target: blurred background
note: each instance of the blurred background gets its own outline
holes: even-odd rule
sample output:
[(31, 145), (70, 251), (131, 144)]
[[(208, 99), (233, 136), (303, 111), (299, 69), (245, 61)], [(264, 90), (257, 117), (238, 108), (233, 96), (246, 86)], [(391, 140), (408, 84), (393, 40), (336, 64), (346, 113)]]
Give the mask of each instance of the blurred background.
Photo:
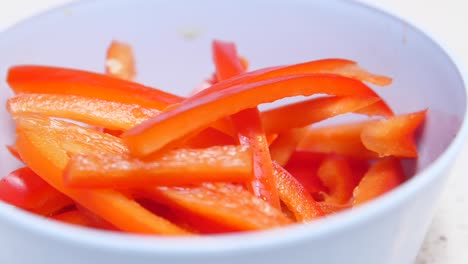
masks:
[[(415, 264), (461, 264), (468, 263), (468, 251), (466, 247), (468, 243), (468, 177), (465, 173), (468, 168), (468, 144), (465, 144), (464, 148), (451, 173), (451, 179), (439, 204), (439, 208), (434, 218), (433, 223)], [(468, 65), (468, 31), (466, 27), (468, 20), (466, 5), (467, 0), (364, 0), (370, 5), (382, 8), (403, 18), (426, 31), (449, 49), (462, 65)], [(0, 0), (0, 31), (23, 19), (49, 9), (73, 1), (67, 0)]]

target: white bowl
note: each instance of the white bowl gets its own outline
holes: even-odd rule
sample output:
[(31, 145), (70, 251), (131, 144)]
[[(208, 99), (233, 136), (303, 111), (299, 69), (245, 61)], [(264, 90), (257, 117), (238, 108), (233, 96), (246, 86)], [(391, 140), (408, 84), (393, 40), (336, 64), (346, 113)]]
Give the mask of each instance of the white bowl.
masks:
[[(297, 225), (270, 231), (212, 237), (188, 238), (172, 238), (114, 234), (78, 228), (49, 221), (0, 203), (0, 259), (2, 263), (70, 263), (138, 263), (142, 264), (151, 263), (331, 263), (388, 264), (413, 262), (429, 225), (436, 201), (447, 179), (448, 171), (467, 132), (465, 84), (459, 69), (445, 50), (432, 39), (408, 23), (383, 12), (355, 2), (334, 0), (312, 1), (303, 0), (277, 1), (273, 0), (231, 1), (208, 0), (200, 1), (130, 1), (101, 0), (84, 2), (63, 7), (23, 22), (0, 35), (0, 76), (4, 79), (7, 68), (16, 64), (48, 64), (102, 71), (105, 51), (108, 44), (114, 38), (132, 43), (138, 59), (139, 81), (184, 95), (212, 70), (209, 46), (213, 38), (237, 41), (241, 53), (251, 60), (253, 68), (276, 65), (329, 57), (341, 57), (355, 60), (372, 71), (394, 77), (394, 85), (377, 90), (400, 113), (429, 108), (428, 116), (420, 146), (420, 157), (416, 164), (417, 174), (396, 190), (361, 207), (304, 225)], [(0, 111), (0, 146), (14, 142), (14, 126), (3, 106)], [(4, 175), (20, 165), (1, 147), (0, 175)], [(0, 104), (4, 104), (11, 93), (2, 79), (0, 95)], [(192, 40), (183, 36), (185, 31), (199, 33)]]

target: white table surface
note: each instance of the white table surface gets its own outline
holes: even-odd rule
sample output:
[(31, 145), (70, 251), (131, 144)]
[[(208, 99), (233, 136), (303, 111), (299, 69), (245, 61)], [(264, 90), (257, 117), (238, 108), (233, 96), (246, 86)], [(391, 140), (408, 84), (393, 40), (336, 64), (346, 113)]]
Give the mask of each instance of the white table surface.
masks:
[[(466, 143), (454, 167), (449, 185), (446, 189), (445, 193), (440, 202), (439, 208), (425, 242), (416, 261), (417, 264), (463, 264), (468, 263), (468, 176), (463, 173), (467, 169), (468, 153), (468, 143)], [(410, 21), (436, 36), (446, 44), (456, 55), (463, 64), (468, 66), (468, 31), (466, 27), (468, 23), (468, 1), (460, 0), (365, 0), (373, 5), (381, 7)], [(0, 0), (0, 31), (12, 24), (22, 19), (47, 9), (72, 1), (70, 0)]]

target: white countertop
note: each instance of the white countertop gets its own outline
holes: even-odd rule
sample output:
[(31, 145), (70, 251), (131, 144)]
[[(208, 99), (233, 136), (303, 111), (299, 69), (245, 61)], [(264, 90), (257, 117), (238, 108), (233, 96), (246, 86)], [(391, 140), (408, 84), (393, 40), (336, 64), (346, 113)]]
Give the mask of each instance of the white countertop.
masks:
[[(467, 169), (468, 149), (468, 141), (463, 148), (462, 152), (455, 164), (450, 182), (440, 202), (439, 207), (430, 230), (415, 264), (461, 264), (468, 263), (468, 177), (463, 172)], [(468, 18), (465, 0), (366, 0), (373, 5), (379, 6), (410, 21), (416, 25), (431, 33), (441, 40), (453, 51), (463, 64), (468, 66), (468, 31), (466, 27), (468, 23)], [(72, 0), (0, 0), (0, 31), (12, 24), (22, 19), (42, 11)]]

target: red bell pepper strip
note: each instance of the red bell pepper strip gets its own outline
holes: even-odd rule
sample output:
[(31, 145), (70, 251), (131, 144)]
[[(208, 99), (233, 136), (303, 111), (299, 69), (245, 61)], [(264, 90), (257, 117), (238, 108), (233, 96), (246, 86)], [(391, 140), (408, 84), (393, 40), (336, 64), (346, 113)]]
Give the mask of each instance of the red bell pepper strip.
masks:
[(127, 104), (86, 97), (71, 95), (33, 94), (21, 94), (8, 99), (7, 106), (8, 110), (12, 115), (31, 112), (43, 114), (50, 116), (65, 118), (83, 122), (92, 125), (113, 130), (127, 130), (140, 123), (160, 113), (161, 111), (149, 108), (145, 108), (134, 104)]
[(311, 75), (298, 75), (268, 80), (246, 85), (240, 85), (232, 87), (228, 90), (210, 94), (193, 100), (186, 100), (178, 106), (162, 113), (125, 132), (122, 137), (133, 154), (139, 156), (145, 156), (160, 149), (169, 143), (195, 130), (206, 127), (213, 122), (225, 116), (234, 114), (244, 109), (255, 107), (260, 104), (274, 101), (286, 97), (301, 95), (306, 96), (319, 93), (325, 93), (343, 96), (352, 95), (372, 96), (373, 92), (369, 87), (355, 80), (335, 75), (323, 74), (313, 74)]
[(150, 160), (143, 160), (131, 157), (125, 154), (117, 155), (72, 155), (64, 172), (64, 183), (70, 187), (91, 188), (117, 188), (122, 189), (135, 187), (140, 188), (147, 186), (180, 186), (210, 182), (236, 182), (240, 183), (251, 181), (253, 168), (250, 149), (240, 146), (217, 146), (205, 149), (178, 149), (170, 151)]
[[(291, 65), (278, 67), (260, 69), (255, 71), (249, 72), (230, 78), (226, 81), (220, 82), (209, 87), (192, 96), (192, 98), (200, 97), (214, 92), (218, 92), (236, 85), (242, 84), (246, 84), (278, 78), (301, 74), (333, 74), (368, 82), (378, 85), (383, 86), (389, 85), (392, 81), (389, 77), (375, 75), (366, 71), (357, 65), (357, 63), (353, 61), (341, 59), (324, 59)], [(372, 96), (377, 96), (375, 92)]]
[(223, 42), (218, 40), (214, 40), (212, 44), (213, 59), (216, 67), (216, 72), (217, 80), (220, 81), (225, 80), (238, 75), (244, 72), (245, 70), (239, 57), (237, 53), (236, 45), (231, 42)]
[(135, 61), (133, 53), (131, 46), (125, 43), (117, 41), (113, 41), (108, 48), (106, 55), (106, 75), (113, 76), (125, 80), (133, 80), (136, 74), (135, 67)]
[(359, 205), (378, 197), (400, 185), (404, 181), (405, 177), (404, 172), (399, 159), (394, 157), (386, 157), (388, 158), (379, 159), (369, 170), (360, 181), (359, 185), (355, 188), (353, 193), (354, 201), (353, 200), (354, 205)]
[(391, 78), (370, 73), (358, 66), (357, 62), (343, 59), (322, 59), (324, 60), (319, 60), (301, 63), (272, 69), (268, 71), (262, 70), (266, 73), (259, 75), (248, 81), (252, 82), (277, 77), (300, 73), (326, 73), (335, 74), (374, 84), (381, 86), (386, 86), (392, 83), (392, 79)]
[(414, 135), (415, 130), (422, 125), (426, 115), (426, 110), (417, 112), (395, 116), (391, 118), (371, 122), (364, 126), (360, 136), (363, 144), (366, 148), (377, 153), (380, 157), (389, 156), (394, 156), (414, 158), (418, 157), (418, 153)]
[(19, 66), (11, 67), (8, 72), (7, 81), (15, 93), (40, 93), (84, 96), (111, 101), (130, 104), (136, 104), (145, 107), (162, 110), (169, 105), (180, 102), (183, 98), (168, 93), (163, 91), (136, 83), (119, 79), (101, 74), (79, 70), (56, 67), (24, 65), (26, 66)]
[(164, 219), (153, 214), (139, 205), (138, 203), (117, 191), (109, 189), (82, 190), (69, 188), (62, 181), (63, 172), (69, 160), (68, 154), (121, 154), (127, 150), (115, 137), (90, 129), (73, 124), (34, 114), (14, 115), (17, 126), (17, 140), (16, 145), (21, 156), (27, 165), (49, 184), (75, 201), (121, 230), (135, 233), (154, 234), (183, 235), (187, 232)]
[(364, 126), (372, 121), (363, 121), (365, 122), (349, 123), (323, 127), (311, 128), (304, 136), (298, 147), (299, 150), (322, 153), (327, 153), (338, 154), (359, 159), (371, 159), (379, 157), (375, 152), (368, 150), (363, 144), (361, 140), (361, 133)]
[(321, 97), (297, 103), (284, 106), (263, 112), (261, 115), (265, 131), (270, 132), (282, 131), (270, 147), (270, 152), (273, 159), (281, 165), (285, 165), (291, 154), (295, 151), (297, 146), (307, 133), (306, 128), (294, 128), (304, 126), (321, 121), (334, 116), (351, 112), (365, 114), (369, 116), (376, 115), (391, 116), (392, 112), (390, 109), (382, 108), (383, 104), (377, 104), (377, 106), (372, 108), (370, 106), (375, 105), (380, 99), (376, 97), (364, 97), (352, 96), (340, 97), (333, 96), (329, 97)]
[(299, 144), (298, 148), (304, 150), (326, 153), (334, 153), (362, 159), (367, 159), (388, 156), (392, 155), (402, 157), (417, 157), (417, 149), (414, 137), (415, 130), (420, 127), (426, 115), (426, 110), (413, 113), (399, 115), (379, 120), (373, 120), (356, 123), (343, 124), (334, 126), (310, 129)]
[[(266, 133), (277, 133), (286, 131), (292, 128), (298, 128), (322, 121), (335, 116), (352, 112), (358, 112), (369, 115), (391, 116), (392, 114), (391, 110), (384, 108), (379, 112), (371, 111), (373, 112), (368, 113), (364, 111), (368, 107), (380, 101), (380, 98), (376, 97), (348, 96), (342, 97), (331, 96), (327, 97), (321, 97), (279, 107), (261, 113), (262, 124)], [(380, 103), (378, 106), (382, 106)]]
[(10, 204), (23, 209), (29, 211), (42, 215), (50, 215), (62, 209), (74, 204), (74, 202), (69, 198), (56, 190), (27, 167), (23, 167), (12, 172), (0, 179), (0, 199)]
[(347, 160), (343, 157), (336, 155), (328, 155), (322, 162), (318, 170), (317, 174), (324, 186), (326, 186), (328, 190), (328, 195), (325, 196), (325, 202), (333, 204), (344, 204), (348, 203), (352, 196), (353, 191), (355, 187), (355, 182), (353, 173), (352, 169)]
[(281, 201), (285, 203), (287, 207), (294, 215), (297, 221), (302, 222), (306, 222), (315, 219), (324, 215), (320, 207), (313, 198), (307, 190), (287, 171), (278, 164), (273, 161), (274, 173), (275, 179)]
[[(8, 110), (12, 115), (30, 112), (44, 114), (50, 116), (65, 118), (89, 124), (100, 128), (104, 128), (104, 132), (117, 136), (136, 125), (160, 113), (160, 111), (155, 109), (147, 108), (132, 104), (126, 104), (98, 99), (72, 95), (32, 94), (21, 94), (10, 98), (7, 102), (7, 106)], [(215, 145), (218, 143), (220, 138), (232, 144), (234, 141), (230, 137), (212, 128), (208, 128), (205, 130), (215, 130), (213, 133), (202, 133), (187, 139), (197, 145)], [(224, 124), (220, 121), (219, 124)]]
[(182, 209), (186, 211), (191, 212), (204, 218), (213, 220), (233, 229), (241, 231), (250, 230), (262, 230), (290, 224), (292, 221), (288, 218), (279, 210), (273, 207), (268, 203), (256, 197), (244, 188), (243, 186), (229, 183), (205, 183), (198, 186), (190, 187), (161, 187), (147, 188), (141, 191), (141, 195), (156, 202), (165, 204), (170, 207)]
[[(247, 187), (258, 197), (268, 202), (277, 209), (281, 209), (278, 193), (276, 187), (271, 158), (270, 156), (268, 142), (262, 126), (258, 108), (254, 107), (243, 110), (231, 116), (231, 119), (238, 132), (239, 141), (241, 145), (247, 146), (252, 150), (253, 160), (253, 171), (255, 178)], [(213, 43), (213, 57), (216, 68), (217, 79), (221, 81), (240, 74), (245, 71), (240, 60), (234, 43), (215, 41)]]

